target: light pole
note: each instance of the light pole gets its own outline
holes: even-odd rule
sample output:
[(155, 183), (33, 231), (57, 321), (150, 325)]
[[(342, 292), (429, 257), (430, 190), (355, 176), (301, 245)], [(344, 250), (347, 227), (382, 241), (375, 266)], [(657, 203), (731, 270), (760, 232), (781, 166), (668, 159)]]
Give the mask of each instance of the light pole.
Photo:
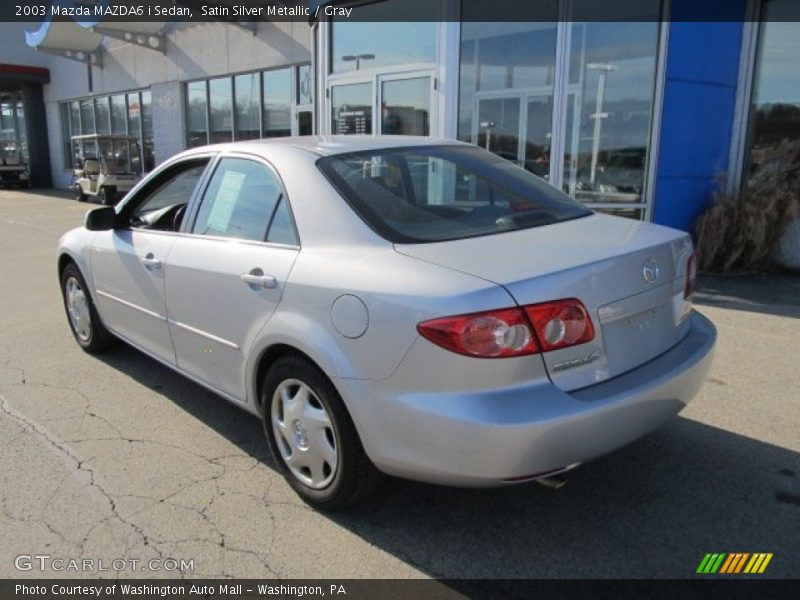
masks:
[(351, 55), (346, 55), (342, 57), (342, 61), (349, 62), (356, 61), (356, 70), (360, 70), (360, 64), (361, 60), (371, 60), (375, 59), (375, 54), (369, 53), (363, 53), (365, 54)]
[(606, 78), (608, 73), (617, 70), (618, 66), (605, 63), (588, 63), (586, 66), (587, 70), (592, 70), (599, 71), (599, 77), (595, 112), (591, 117), (594, 121), (594, 128), (590, 177), (590, 183), (594, 186), (596, 178), (596, 174), (600, 145), (600, 139), (602, 128), (602, 120), (608, 117), (608, 113), (603, 113), (603, 109)]

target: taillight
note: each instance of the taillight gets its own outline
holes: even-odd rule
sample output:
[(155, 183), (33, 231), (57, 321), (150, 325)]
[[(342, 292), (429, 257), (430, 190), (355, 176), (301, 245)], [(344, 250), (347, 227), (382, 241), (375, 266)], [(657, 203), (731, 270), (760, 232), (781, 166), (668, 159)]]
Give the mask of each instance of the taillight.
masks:
[(696, 289), (696, 279), (697, 271), (695, 254), (692, 254), (687, 261), (685, 286), (684, 293), (684, 299), (691, 301)]
[(578, 299), (567, 299), (523, 307), (534, 327), (544, 352), (585, 343), (592, 340), (595, 334), (592, 321), (584, 305)]
[(594, 327), (586, 309), (576, 298), (534, 305), (440, 318), (421, 323), (416, 327), (422, 336), (441, 347), (460, 354), (484, 358), (497, 358), (526, 355), (563, 348), (587, 342), (594, 338)]
[(538, 348), (527, 319), (522, 310), (518, 308), (507, 309), (436, 319), (420, 323), (417, 327), (420, 334), (437, 345), (457, 353), (476, 357), (495, 358), (526, 355), (538, 352)]

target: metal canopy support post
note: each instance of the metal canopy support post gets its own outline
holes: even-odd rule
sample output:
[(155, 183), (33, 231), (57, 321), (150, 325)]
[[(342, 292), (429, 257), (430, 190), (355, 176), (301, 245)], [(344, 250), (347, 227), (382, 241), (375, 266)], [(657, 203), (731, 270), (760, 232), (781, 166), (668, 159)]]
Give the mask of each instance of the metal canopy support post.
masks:
[(98, 68), (102, 68), (102, 61), (100, 49), (91, 52), (62, 48), (45, 47), (39, 46), (37, 50), (86, 64)]
[(163, 33), (148, 33), (112, 28), (101, 26), (95, 26), (91, 30), (96, 33), (116, 39), (134, 44), (138, 46), (166, 54), (166, 41)]

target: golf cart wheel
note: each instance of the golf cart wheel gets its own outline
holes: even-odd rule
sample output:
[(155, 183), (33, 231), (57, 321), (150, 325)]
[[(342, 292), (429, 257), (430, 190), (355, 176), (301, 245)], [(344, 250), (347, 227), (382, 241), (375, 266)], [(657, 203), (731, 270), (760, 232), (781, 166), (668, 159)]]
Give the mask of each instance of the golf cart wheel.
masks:
[(80, 185), (76, 184), (74, 187), (75, 195), (75, 199), (80, 202), (86, 202), (87, 198), (86, 194), (84, 194)]
[(109, 189), (104, 187), (99, 190), (98, 197), (102, 205), (113, 205), (115, 202), (115, 193), (108, 190)]

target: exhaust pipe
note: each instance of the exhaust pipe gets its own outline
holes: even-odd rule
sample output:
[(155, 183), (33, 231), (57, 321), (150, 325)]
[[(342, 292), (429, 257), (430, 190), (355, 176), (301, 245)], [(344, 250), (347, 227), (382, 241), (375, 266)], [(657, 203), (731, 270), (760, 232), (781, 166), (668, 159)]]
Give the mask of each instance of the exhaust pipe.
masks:
[(557, 474), (558, 475), (543, 477), (535, 479), (535, 482), (542, 486), (552, 490), (559, 490), (564, 487), (568, 483), (568, 479), (564, 477)]
[(550, 489), (557, 490), (561, 489), (568, 481), (564, 474), (579, 466), (581, 463), (574, 463), (567, 466), (551, 471), (527, 476), (504, 479), (503, 481), (510, 483), (519, 483), (532, 481)]

